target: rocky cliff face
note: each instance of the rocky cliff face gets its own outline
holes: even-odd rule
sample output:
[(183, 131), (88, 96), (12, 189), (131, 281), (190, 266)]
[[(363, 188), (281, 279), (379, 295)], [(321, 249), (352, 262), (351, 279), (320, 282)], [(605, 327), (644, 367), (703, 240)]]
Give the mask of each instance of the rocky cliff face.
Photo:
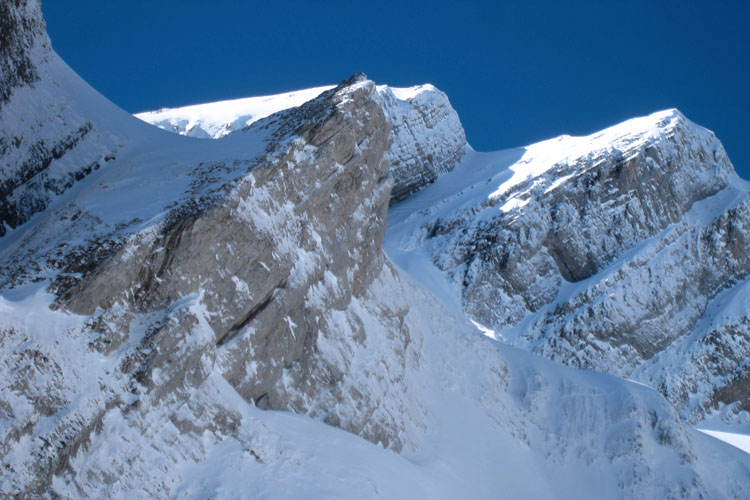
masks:
[[(403, 428), (410, 412), (399, 408), (411, 391), (400, 382), (407, 363), (389, 370), (388, 402), (369, 388), (371, 377), (382, 378), (374, 369), (369, 377), (358, 372), (352, 381), (347, 352), (368, 341), (377, 345), (360, 370), (387, 354), (404, 358), (412, 346), (408, 328), (400, 326), (406, 311), (395, 304), (381, 323), (393, 326), (384, 340), (361, 322), (366, 309), (350, 311), (353, 301), (362, 300), (373, 281), (386, 271), (381, 248), (391, 182), (388, 176), (389, 127), (373, 83), (357, 77), (302, 106), (262, 120), (235, 141), (240, 150), (262, 137), (252, 164), (238, 160), (194, 165), (186, 195), (171, 200), (144, 225), (120, 217), (116, 204), (82, 194), (41, 222), (41, 227), (66, 226), (56, 237), (54, 253), (43, 250), (52, 231), (35, 230), (5, 254), (13, 263), (5, 267), (7, 286), (15, 290), (41, 279), (52, 270), (55, 276), (50, 289), (58, 296), (51, 306), (90, 318), (75, 331), (89, 355), (111, 357), (118, 362), (99, 379), (100, 388), (85, 394), (86, 405), (76, 399), (76, 380), (92, 375), (88, 366), (60, 360), (44, 342), (30, 351), (27, 342), (13, 343), (32, 334), (15, 322), (5, 325), (4, 360), (7, 391), (28, 386), (23, 398), (7, 408), (12, 420), (6, 434), (7, 454), (17, 451), (16, 441), (30, 432), (35, 439), (24, 460), (13, 467), (13, 488), (39, 493), (49, 488), (52, 475), (64, 472), (71, 458), (112, 411), (125, 411), (136, 425), (155, 411), (173, 413), (214, 371), (222, 374), (242, 397), (261, 407), (306, 412), (399, 451), (404, 445)], [(104, 185), (115, 180), (127, 185), (127, 162), (115, 162), (107, 174), (92, 181)], [(125, 188), (126, 203), (138, 203), (139, 191)], [(44, 387), (38, 401), (30, 388)], [(155, 159), (140, 157), (141, 161), (156, 167)], [(16, 266), (26, 269), (26, 274), (11, 273)], [(32, 431), (48, 418), (44, 431)], [(321, 342), (335, 345), (321, 353)], [(346, 393), (334, 392), (342, 385), (349, 387)], [(102, 222), (116, 214), (110, 225)]]
[[(385, 232), (385, 213), (391, 183), (387, 176), (388, 127), (372, 82), (354, 79), (302, 106), (260, 122), (248, 133), (272, 131), (267, 156), (252, 167), (252, 172), (232, 186), (226, 197), (214, 195), (201, 206), (190, 205), (173, 209), (157, 233), (132, 235), (118, 252), (94, 268), (57, 300), (57, 307), (88, 315), (104, 311), (97, 319), (97, 330), (107, 333), (107, 350), (119, 349), (126, 338), (116, 339), (123, 325), (141, 321), (144, 313), (152, 326), (128, 369), (147, 382), (156, 366), (159, 371), (158, 391), (166, 398), (189, 371), (195, 371), (196, 385), (211, 372), (200, 367), (220, 355), (223, 375), (243, 397), (265, 408), (314, 412), (386, 446), (402, 447), (397, 435), (380, 428), (401, 426), (373, 407), (366, 417), (354, 422), (337, 413), (323, 395), (342, 383), (346, 367), (332, 365), (316, 353), (319, 334), (332, 331), (328, 311), (346, 309), (354, 298), (362, 296), (385, 264), (379, 249)], [(173, 313), (174, 303), (199, 295), (208, 328), (205, 343), (185, 352), (181, 338), (195, 327), (195, 314)], [(404, 351), (409, 343), (409, 330), (399, 330), (390, 345)], [(349, 342), (364, 342), (368, 334), (361, 330)], [(221, 280), (209, 271), (219, 263)], [(182, 361), (174, 365), (169, 362), (177, 357)]]
[(391, 168), (390, 173), (394, 180), (394, 186), (391, 193), (392, 202), (403, 200), (413, 193), (434, 182), (438, 176), (452, 170), (459, 162), (469, 148), (459, 117), (450, 104), (446, 95), (430, 84), (406, 89), (393, 88), (386, 86), (378, 87), (385, 107), (392, 124)]
[[(431, 85), (423, 85), (409, 88), (396, 88), (383, 85), (378, 87), (378, 92), (392, 128), (391, 134), (390, 175), (395, 182), (390, 195), (392, 202), (402, 200), (436, 180), (439, 175), (451, 171), (470, 148), (466, 142), (464, 131), (459, 118), (445, 94)], [(324, 91), (326, 87), (270, 96), (241, 99), (140, 113), (134, 116), (165, 130), (194, 137), (219, 139), (246, 127), (268, 114), (298, 105)]]
[(114, 158), (118, 143), (117, 139), (102, 136), (89, 117), (84, 117), (79, 110), (67, 100), (48, 73), (49, 65), (59, 61), (51, 49), (38, 1), (30, 0), (0, 2), (0, 227), (0, 236), (26, 222), (36, 213), (47, 207), (51, 198), (67, 190), (75, 183)]
[[(421, 214), (400, 225), (411, 226), (401, 244), (401, 248), (424, 248), (437, 268), (446, 273), (467, 314), (511, 342), (563, 363), (636, 379), (660, 389), (694, 422), (720, 403), (743, 402), (743, 396), (729, 402), (730, 387), (742, 387), (743, 363), (733, 362), (719, 353), (739, 349), (746, 343), (741, 334), (722, 336), (703, 326), (718, 296), (742, 285), (748, 274), (748, 188), (736, 176), (724, 149), (713, 134), (693, 124), (675, 109), (631, 121), (584, 138), (563, 137), (527, 147), (497, 160), (491, 155), (474, 157), (471, 169), (484, 173), (434, 206), (427, 202)], [(726, 327), (733, 331), (747, 315), (747, 307), (737, 309)], [(406, 213), (418, 211), (419, 200), (402, 209)]]
[(0, 104), (7, 103), (15, 88), (31, 84), (40, 79), (35, 62), (44, 56), (49, 50), (50, 45), (38, 2), (23, 0), (4, 2), (0, 5), (0, 90)]
[[(126, 115), (89, 88), (50, 51), (45, 58), (32, 59), (40, 80), (13, 93), (1, 111), (3, 130), (29, 145), (64, 140), (74, 123), (92, 124), (83, 138), (12, 189), (10, 200), (41, 199), (0, 240), (0, 495), (33, 498), (205, 498), (330, 496), (455, 498), (461, 496), (573, 497), (595, 477), (598, 491), (612, 492), (611, 497), (740, 498), (749, 487), (750, 459), (694, 433), (662, 397), (647, 388), (611, 377), (570, 369), (481, 337), (459, 311), (452, 311), (391, 263), (382, 250), (393, 181), (393, 158), (420, 175), (403, 177), (411, 192), (445, 171), (434, 184), (393, 207), (391, 213), (440, 189), (441, 179), (464, 174), (475, 153), (450, 172), (466, 148), (460, 126), (434, 89), (392, 96), (359, 75), (301, 105), (275, 113), (214, 142), (166, 133)], [(652, 223), (633, 239), (690, 212), (696, 201), (679, 208), (655, 207)], [(29, 170), (21, 153), (4, 157), (3, 181)], [(723, 157), (714, 150), (714, 168), (703, 168), (707, 193), (715, 192)], [(608, 258), (623, 257), (624, 242), (607, 256), (583, 261), (579, 267), (596, 273)], [(710, 147), (702, 143), (675, 154), (680, 158), (701, 158)], [(71, 174), (74, 181), (57, 191), (53, 180)], [(60, 119), (40, 128), (53, 109)], [(27, 9), (42, 23), (37, 3)], [(577, 269), (578, 261), (569, 255), (566, 266)], [(85, 169), (100, 157), (100, 168)], [(23, 8), (6, 0), (5, 8)]]

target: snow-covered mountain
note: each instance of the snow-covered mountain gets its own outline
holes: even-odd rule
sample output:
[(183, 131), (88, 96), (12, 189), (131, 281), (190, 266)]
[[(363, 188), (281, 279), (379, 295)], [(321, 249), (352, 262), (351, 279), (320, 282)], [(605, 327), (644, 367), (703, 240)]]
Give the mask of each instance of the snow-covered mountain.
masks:
[(139, 113), (134, 116), (160, 128), (183, 135), (200, 138), (221, 138), (233, 132), (245, 129), (255, 122), (270, 115), (283, 110), (299, 106), (335, 86), (323, 86), (304, 90), (269, 96), (244, 98), (206, 104), (201, 104), (176, 108), (165, 108), (155, 111)]
[[(2, 69), (24, 67), (21, 78), (1, 76), (10, 86), (0, 109), (3, 229), (0, 249), (0, 496), (36, 498), (377, 498), (743, 498), (750, 489), (750, 455), (693, 429), (666, 398), (642, 384), (565, 366), (484, 336), (465, 314), (480, 319), (451, 280), (452, 270), (434, 259), (430, 245), (451, 231), (434, 231), (434, 214), (472, 230), (474, 218), (492, 220), (483, 210), (506, 213), (546, 203), (533, 189), (573, 193), (575, 184), (562, 181), (535, 188), (534, 180), (564, 169), (532, 165), (528, 182), (512, 180), (526, 164), (523, 150), (485, 154), (473, 152), (445, 95), (430, 86), (389, 90), (358, 75), (322, 92), (306, 102), (258, 98), (229, 117), (208, 118), (212, 105), (192, 117), (202, 127), (233, 131), (214, 141), (164, 132), (120, 111), (76, 76), (50, 48), (37, 0), (0, 1), (13, 44), (4, 46)], [(654, 174), (656, 190), (693, 193), (693, 177), (704, 191), (631, 235), (586, 262), (594, 276), (680, 225), (703, 203), (733, 188), (739, 198), (743, 188), (712, 138), (690, 124), (683, 145), (668, 132), (650, 157), (657, 167), (666, 155), (687, 181)], [(742, 293), (726, 286), (713, 297), (712, 328), (743, 308)], [(647, 149), (660, 141), (663, 120), (683, 120), (678, 114), (646, 119), (648, 134), (622, 141)], [(618, 133), (570, 142), (591, 159), (604, 147), (621, 147)], [(578, 189), (596, 211), (597, 190)], [(548, 159), (570, 154), (550, 145)], [(586, 167), (568, 164), (569, 180)], [(698, 214), (723, 213), (718, 202)], [(551, 330), (527, 329), (542, 340)], [(441, 242), (448, 260), (455, 247)], [(483, 189), (487, 206), (475, 206)]]
[(747, 324), (750, 313), (746, 283), (750, 269), (750, 186), (737, 176), (720, 142), (712, 133), (690, 122), (677, 110), (668, 110), (624, 123), (587, 137), (561, 137), (513, 151), (471, 154), (450, 174), (390, 211), (388, 251), (397, 264), (405, 265), (417, 258), (429, 269), (430, 283), (438, 281), (446, 296), (497, 338), (567, 364), (636, 380), (662, 391), (691, 424), (712, 416), (737, 424), (748, 424), (748, 375), (746, 363), (750, 334)]
[[(398, 90), (380, 85), (379, 92), (394, 128), (390, 172), (396, 180), (391, 202), (405, 199), (459, 165), (455, 172), (391, 209), (387, 250), (399, 265), (420, 277), (424, 285), (441, 291), (444, 299), (497, 338), (573, 366), (596, 370), (643, 382), (665, 394), (691, 424), (717, 418), (750, 431), (747, 369), (743, 360), (750, 356), (749, 305), (743, 297), (750, 265), (748, 246), (748, 184), (737, 176), (719, 140), (710, 132), (692, 123), (675, 109), (632, 120), (586, 137), (564, 136), (515, 150), (486, 153), (475, 153), (467, 143), (460, 122), (444, 94), (430, 85)], [(200, 108), (219, 124), (232, 122), (227, 103), (213, 103)], [(432, 169), (419, 164), (422, 158), (444, 158), (444, 164)], [(175, 116), (189, 116), (192, 108), (169, 111)], [(270, 102), (276, 96), (239, 102)]]
[[(436, 180), (439, 175), (452, 170), (470, 148), (466, 142), (464, 131), (459, 118), (445, 94), (431, 85), (423, 85), (411, 88), (396, 88), (383, 85), (377, 87), (383, 109), (388, 116), (391, 126), (390, 176), (395, 180), (390, 196), (393, 201), (399, 201)], [(232, 100), (136, 114), (138, 118), (166, 130), (189, 136), (218, 139), (250, 125), (255, 121), (276, 112), (298, 105), (333, 87), (328, 86), (276, 95)]]

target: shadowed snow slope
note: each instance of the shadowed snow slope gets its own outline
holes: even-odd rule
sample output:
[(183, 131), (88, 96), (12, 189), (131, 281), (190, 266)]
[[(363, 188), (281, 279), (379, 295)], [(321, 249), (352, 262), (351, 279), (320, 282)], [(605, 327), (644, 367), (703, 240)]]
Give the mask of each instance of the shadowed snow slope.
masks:
[[(421, 138), (418, 128), (448, 130), (390, 98), (420, 106), (442, 101), (435, 89), (384, 92), (360, 74), (300, 105), (276, 112), (216, 141), (202, 140), (165, 132), (123, 113), (80, 80), (46, 44), (38, 1), (0, 1), (13, 18), (16, 38), (39, 48), (26, 59), (23, 42), (12, 60), (31, 61), (30, 78), (16, 80), (0, 110), (0, 122), (7, 147), (1, 154), (6, 197), (0, 255), (0, 496), (34, 498), (458, 498), (742, 498), (750, 488), (750, 455), (687, 427), (672, 406), (655, 390), (610, 376), (570, 368), (483, 337), (458, 308), (446, 307), (437, 296), (454, 298), (441, 273), (395, 250), (392, 256), (426, 283), (427, 288), (394, 266), (382, 250), (392, 186), (393, 143)], [(517, 161), (523, 150), (485, 155), (467, 152), (464, 165), (482, 157), (487, 170)], [(425, 151), (416, 145), (401, 150), (400, 162)], [(462, 133), (444, 144), (460, 145), (460, 158), (466, 148)], [(406, 200), (432, 200), (430, 187)], [(427, 163), (439, 173), (451, 169), (434, 158)]]

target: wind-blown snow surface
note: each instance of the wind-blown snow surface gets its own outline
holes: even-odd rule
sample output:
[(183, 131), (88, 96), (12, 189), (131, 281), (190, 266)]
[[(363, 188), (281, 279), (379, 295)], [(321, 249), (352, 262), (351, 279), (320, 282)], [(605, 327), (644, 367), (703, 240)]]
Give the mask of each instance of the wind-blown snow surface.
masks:
[(244, 128), (261, 119), (283, 110), (298, 106), (314, 98), (335, 86), (323, 86), (303, 90), (268, 96), (244, 98), (175, 108), (169, 108), (134, 114), (137, 118), (166, 130), (180, 134), (200, 138), (208, 138), (217, 139)]
[[(409, 372), (407, 383), (418, 396), (427, 418), (425, 428), (413, 430), (413, 450), (400, 455), (382, 449), (355, 436), (301, 415), (259, 410), (241, 398), (221, 375), (214, 373), (190, 395), (186, 407), (169, 420), (155, 412), (138, 428), (120, 411), (110, 412), (85, 451), (72, 458), (70, 468), (81, 476), (72, 484), (64, 474), (52, 481), (55, 492), (66, 497), (153, 498), (291, 498), (534, 498), (743, 498), (750, 464), (744, 453), (684, 427), (668, 404), (652, 390), (608, 376), (576, 371), (477, 336), (475, 330), (402, 275), (386, 272), (362, 302), (368, 308), (387, 296), (406, 303), (411, 311), (404, 320), (414, 332), (425, 332), (419, 351), (421, 369)], [(81, 359), (88, 380), (102, 380), (111, 361)], [(227, 412), (238, 422), (231, 435), (224, 435), (212, 426), (212, 420)], [(34, 313), (45, 298), (38, 296), (14, 307), (15, 314)], [(55, 318), (38, 318), (27, 324), (31, 333), (49, 327)], [(56, 361), (63, 365), (75, 359), (75, 344), (68, 344), (71, 353), (59, 352)], [(186, 419), (203, 433), (187, 433), (177, 423)], [(378, 316), (364, 317), (366, 329), (380, 329)], [(100, 479), (114, 475), (119, 479), (108, 485)], [(48, 313), (66, 321), (65, 313)], [(195, 414), (195, 407), (208, 409)]]
[[(357, 77), (298, 108), (290, 108), (217, 141), (206, 141), (167, 133), (126, 115), (82, 82), (52, 51), (37, 63), (38, 83), (16, 89), (0, 112), (3, 126), (27, 106), (34, 116), (61, 116), (51, 127), (81, 119), (91, 123), (93, 145), (116, 146), (116, 156), (55, 193), (0, 240), (0, 496), (98, 498), (743, 498), (750, 489), (750, 456), (688, 427), (665, 399), (647, 387), (609, 376), (569, 368), (483, 337), (458, 308), (448, 307), (434, 295), (446, 296), (439, 272), (423, 286), (392, 265), (380, 248), (388, 202), (389, 118), (391, 111), (371, 82)], [(47, 165), (54, 173), (60, 162), (72, 168), (94, 149), (72, 147)], [(394, 259), (421, 279), (426, 275), (404, 255), (393, 252)], [(33, 143), (35, 126), (18, 126), (12, 133)], [(513, 152), (483, 156), (502, 165), (519, 155)]]
[(740, 434), (721, 431), (715, 431), (704, 429), (700, 429), (701, 432), (716, 438), (740, 449), (747, 453), (750, 453), (750, 436), (744, 434)]

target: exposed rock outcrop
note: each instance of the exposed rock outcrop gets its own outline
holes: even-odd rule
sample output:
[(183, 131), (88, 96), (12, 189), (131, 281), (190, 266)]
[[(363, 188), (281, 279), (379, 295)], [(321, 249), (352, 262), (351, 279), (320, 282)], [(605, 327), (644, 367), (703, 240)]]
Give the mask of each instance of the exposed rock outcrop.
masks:
[[(470, 184), (434, 206), (417, 207), (419, 200), (401, 209), (406, 213), (424, 211), (402, 225), (415, 227), (403, 248), (425, 247), (436, 266), (450, 277), (464, 309), (471, 317), (509, 341), (566, 364), (636, 379), (660, 389), (692, 422), (700, 419), (720, 401), (730, 403), (728, 393), (744, 363), (722, 362), (723, 370), (710, 361), (718, 354), (693, 341), (708, 335), (699, 322), (714, 299), (750, 274), (748, 190), (737, 177), (722, 146), (714, 134), (690, 122), (675, 109), (627, 122), (584, 138), (563, 137), (532, 145), (487, 170), (481, 183)], [(479, 155), (471, 168), (479, 172), (495, 157)], [(732, 334), (717, 344), (737, 344)], [(670, 369), (685, 375), (668, 381)], [(732, 323), (748, 314), (746, 307)], [(686, 357), (694, 361), (677, 368)], [(717, 346), (715, 331), (711, 345)]]
[[(368, 341), (378, 346), (372, 352), (404, 359), (412, 345), (409, 330), (402, 325), (406, 310), (397, 306), (377, 320), (387, 328), (387, 339), (377, 340), (372, 327), (365, 327), (366, 305), (351, 311), (353, 301), (362, 301), (374, 280), (386, 271), (381, 248), (391, 183), (388, 176), (389, 126), (373, 83), (358, 76), (308, 103), (259, 122), (235, 141), (253, 144), (253, 137), (265, 137), (263, 148), (249, 170), (247, 162), (223, 163), (207, 170), (194, 165), (194, 188), (159, 220), (135, 231), (126, 222), (104, 232), (110, 250), (101, 252), (102, 239), (93, 237), (104, 228), (90, 223), (115, 212), (114, 206), (100, 205), (89, 211), (79, 209), (75, 218), (50, 213), (44, 223), (70, 225), (55, 247), (64, 249), (63, 254), (34, 254), (39, 271), (23, 278), (7, 277), (11, 286), (39, 279), (46, 269), (61, 269), (64, 280), (55, 280), (55, 308), (90, 317), (79, 333), (95, 352), (120, 359), (97, 390), (85, 395), (90, 402), (82, 412), (73, 396), (75, 378), (86, 376), (83, 365), (66, 376), (49, 351), (37, 347), (32, 377), (25, 368), (22, 345), (5, 345), (8, 389), (18, 386), (44, 387), (42, 380), (57, 381), (22, 417), (14, 404), (8, 410), (17, 416), (9, 436), (20, 435), (65, 408), (69, 418), (52, 420), (36, 440), (24, 466), (35, 472), (29, 485), (19, 473), (17, 486), (39, 493), (49, 488), (52, 475), (61, 473), (106, 415), (115, 410), (128, 412), (136, 423), (155, 411), (173, 413), (216, 369), (244, 398), (266, 408), (307, 412), (397, 451), (404, 446), (405, 421), (413, 411), (395, 406), (409, 398), (409, 389), (402, 383), (406, 363), (390, 368), (387, 401), (369, 388), (369, 377), (358, 372), (351, 382), (347, 352)], [(235, 180), (230, 184), (211, 184), (210, 177), (223, 167)], [(32, 234), (17, 247), (34, 249), (40, 234)], [(123, 388), (137, 397), (135, 402), (121, 398)], [(77, 198), (75, 206), (90, 206), (85, 196)], [(12, 340), (16, 328), (11, 323), (4, 332)], [(341, 385), (348, 386), (347, 392), (330, 396)], [(330, 342), (334, 347), (322, 351), (320, 343)], [(63, 445), (49, 448), (43, 444), (55, 441)], [(137, 190), (129, 194), (137, 204)], [(371, 378), (384, 376), (372, 370)], [(115, 163), (112, 170), (128, 165)]]
[[(394, 181), (391, 197), (392, 202), (399, 201), (435, 181), (439, 175), (452, 170), (470, 148), (466, 142), (464, 131), (459, 118), (445, 94), (430, 84), (407, 88), (396, 88), (383, 85), (378, 87), (384, 109), (392, 126), (391, 139), (390, 174)], [(135, 114), (140, 119), (171, 132), (201, 138), (220, 139), (245, 128), (273, 111), (280, 111), (289, 107), (300, 105), (306, 98), (310, 99), (327, 88), (323, 87), (270, 96), (240, 99)]]
[(49, 50), (50, 46), (40, 8), (39, 3), (33, 0), (14, 0), (0, 3), (0, 108), (11, 96), (15, 88), (28, 85), (40, 79), (35, 62), (44, 57)]
[(385, 86), (379, 87), (385, 110), (389, 114), (392, 125), (391, 169), (390, 174), (394, 180), (394, 185), (391, 195), (392, 202), (403, 200), (413, 193), (434, 182), (439, 175), (451, 171), (459, 162), (469, 148), (460, 120), (445, 94), (431, 85), (424, 85), (417, 87), (402, 89)]

